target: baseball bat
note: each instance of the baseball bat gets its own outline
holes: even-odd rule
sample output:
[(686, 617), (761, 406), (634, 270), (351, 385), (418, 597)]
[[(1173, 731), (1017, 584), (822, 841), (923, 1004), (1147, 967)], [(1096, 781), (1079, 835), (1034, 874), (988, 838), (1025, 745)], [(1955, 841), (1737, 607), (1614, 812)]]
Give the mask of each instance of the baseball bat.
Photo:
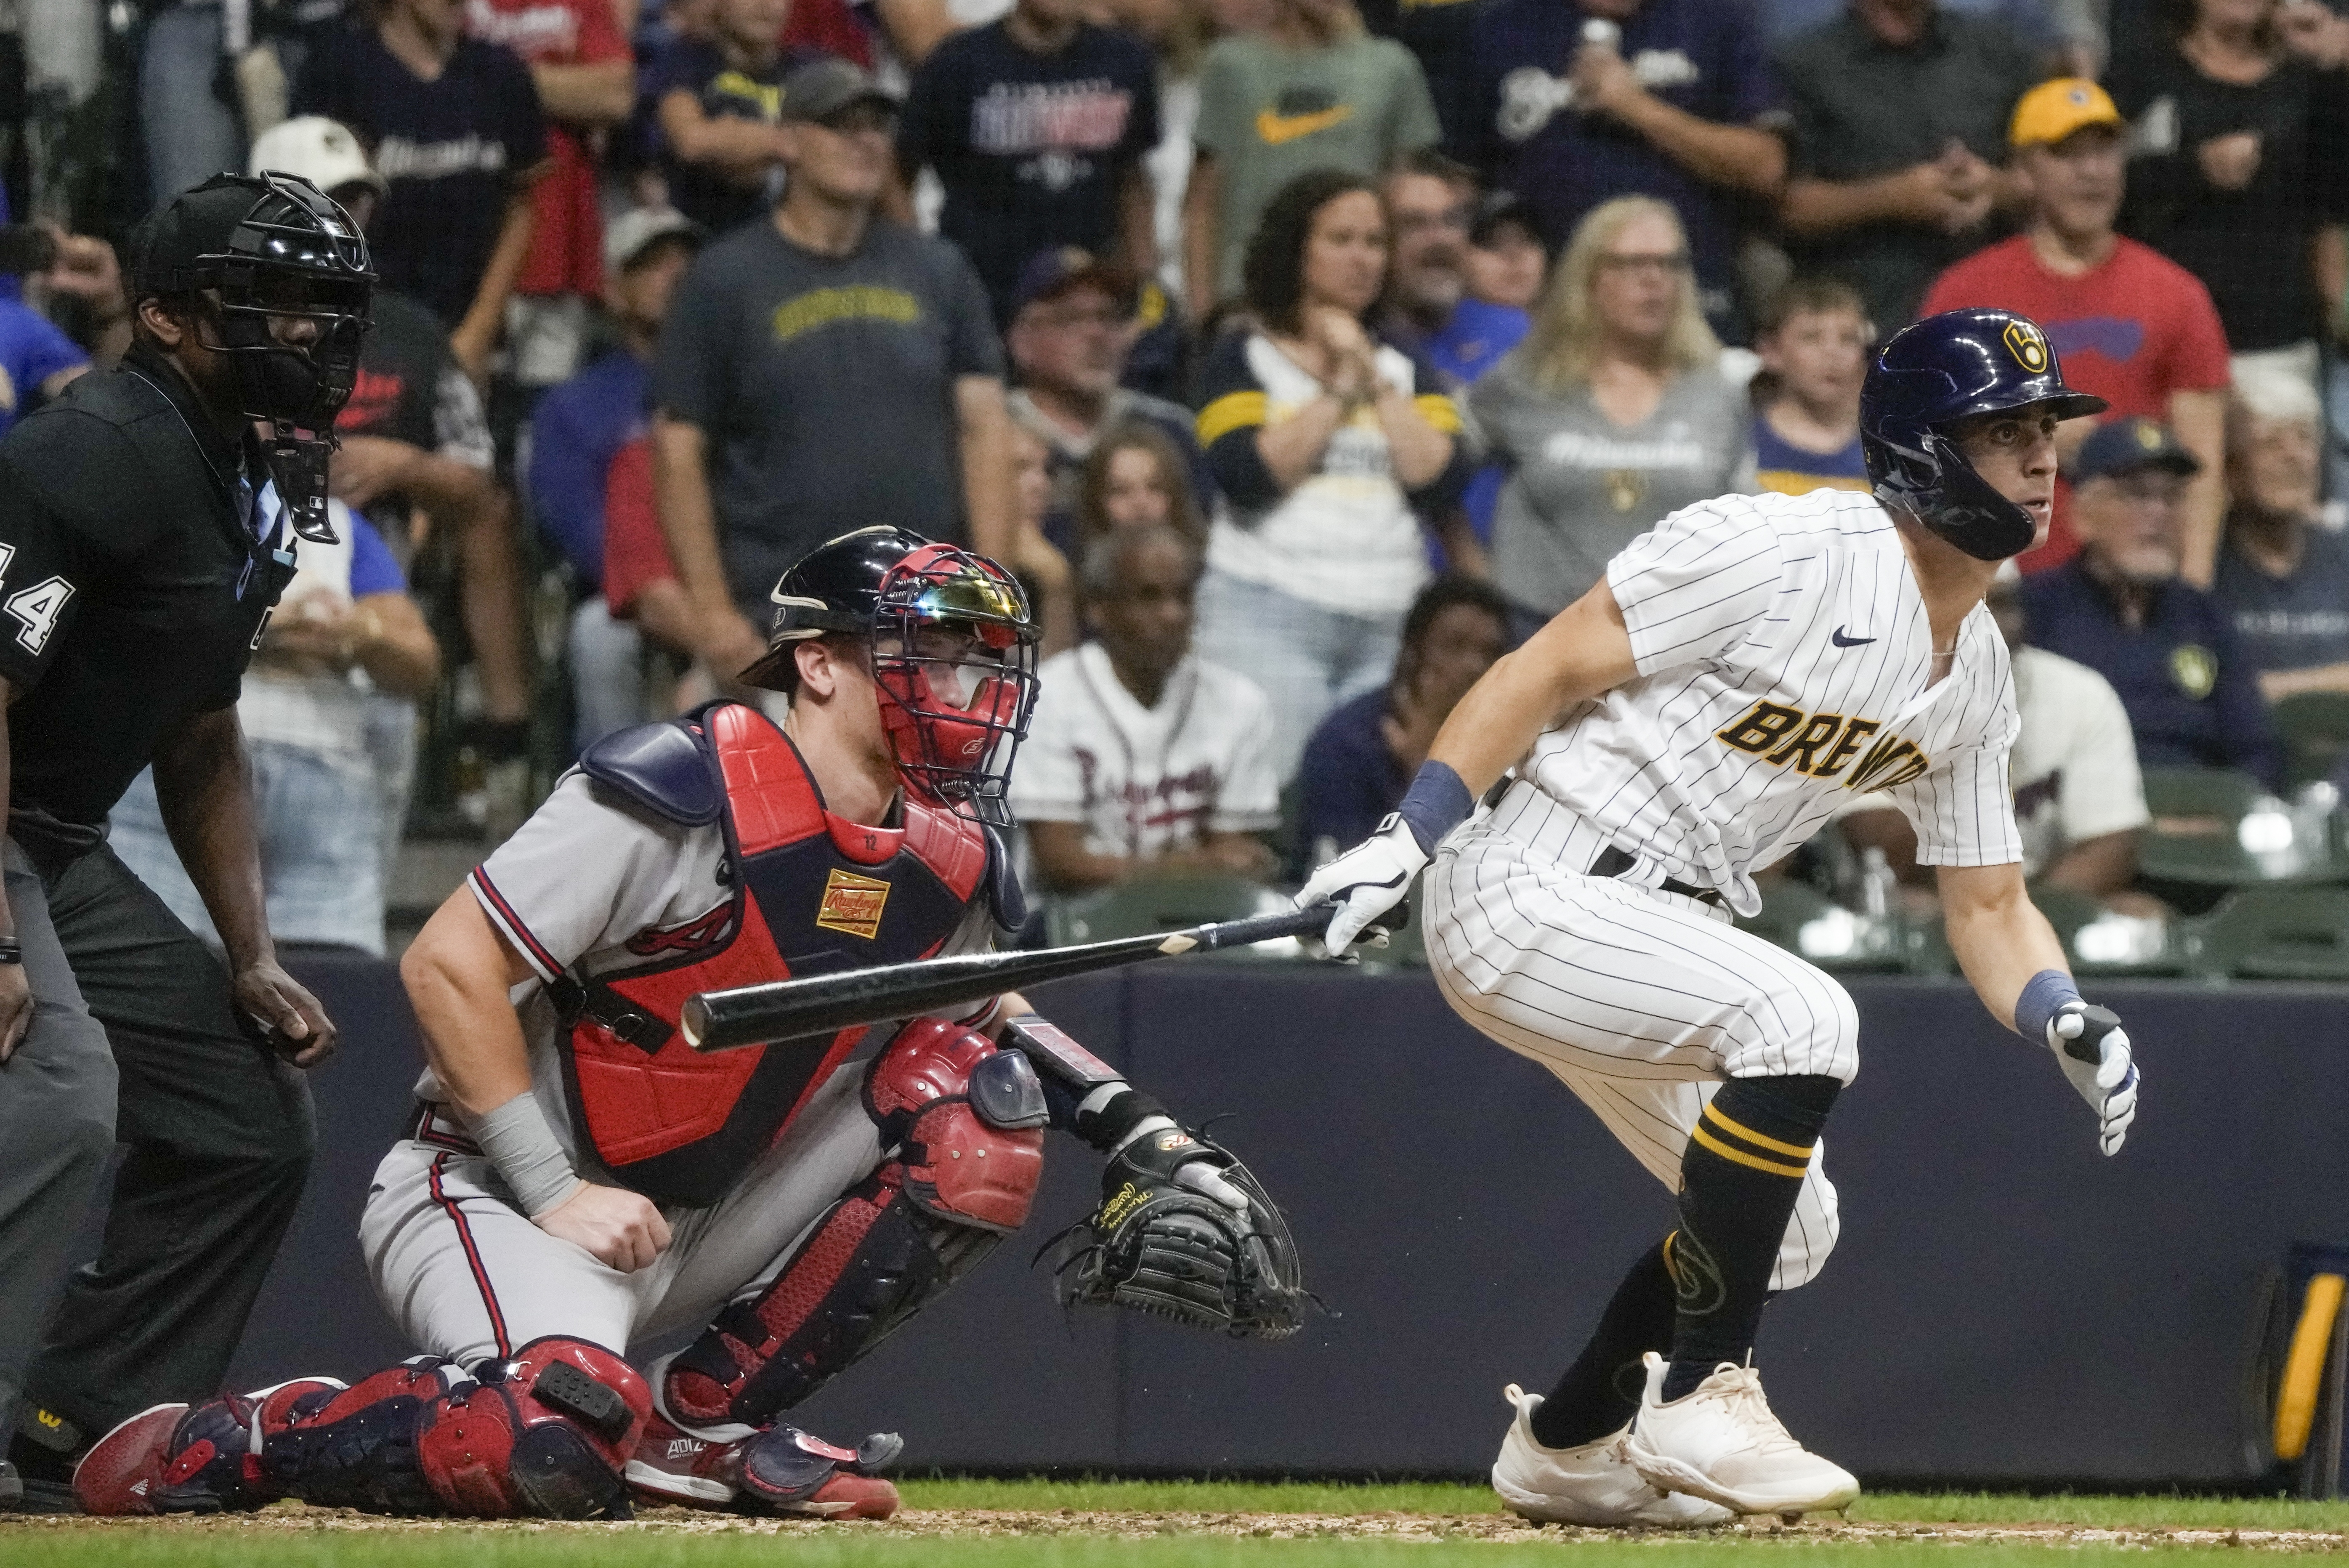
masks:
[(680, 1030), (689, 1046), (703, 1054), (835, 1033), (853, 1026), (973, 1004), (999, 992), (1164, 957), (1234, 948), (1285, 937), (1319, 934), (1340, 907), (1329, 904), (1159, 933), (1037, 950), (960, 955), (698, 993), (688, 998), (680, 1012)]

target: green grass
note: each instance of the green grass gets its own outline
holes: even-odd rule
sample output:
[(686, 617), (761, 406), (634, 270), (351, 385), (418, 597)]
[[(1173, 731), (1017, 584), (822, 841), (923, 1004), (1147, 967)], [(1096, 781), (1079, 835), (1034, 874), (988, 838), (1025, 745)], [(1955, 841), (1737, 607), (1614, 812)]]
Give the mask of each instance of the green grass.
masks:
[(1498, 1513), (1500, 1501), (1489, 1488), (1444, 1483), (1371, 1484), (1172, 1480), (1161, 1481), (1102, 1480), (1088, 1477), (1072, 1480), (899, 1479), (907, 1509), (979, 1509), (1040, 1511), (1095, 1511), (1322, 1513), (1341, 1514), (1396, 1511), (1440, 1515)]
[[(1615, 1568), (1615, 1564), (1719, 1568), (1763, 1553), (1834, 1568), (1952, 1568), (1953, 1554), (1963, 1553), (1963, 1568), (2054, 1568), (2079, 1561), (2082, 1550), (2054, 1545), (1686, 1542), (1411, 1543), (1180, 1538), (1143, 1541), (1028, 1539), (958, 1542), (865, 1535), (779, 1540), (762, 1536), (615, 1535), (584, 1541), (574, 1533), (482, 1531), (431, 1534), (292, 1533), (266, 1538), (222, 1534), (176, 1541), (169, 1529), (26, 1539), (1, 1536), (12, 1568), (426, 1568), (446, 1563), (470, 1568), (546, 1568), (585, 1562), (598, 1568), (740, 1568), (783, 1563), (797, 1568), (1526, 1568), (1570, 1563), (1577, 1568)], [(2160, 1551), (2164, 1563), (2245, 1562), (2240, 1550), (2177, 1548)]]
[[(1496, 1503), (1486, 1489), (1462, 1485), (930, 1479), (904, 1481), (908, 1511), (979, 1510), (1076, 1513), (1413, 1515), (1459, 1521), (1455, 1540), (1274, 1539), (1176, 1532), (1120, 1538), (1081, 1533), (1079, 1521), (1044, 1520), (1045, 1534), (953, 1539), (857, 1526), (777, 1534), (754, 1530), (689, 1532), (660, 1524), (638, 1532), (516, 1523), (374, 1530), (326, 1527), (329, 1516), (276, 1515), (264, 1521), (50, 1521), (0, 1517), (0, 1564), (7, 1568), (1523, 1568), (1569, 1563), (1575, 1568), (1733, 1568), (1737, 1552), (1829, 1568), (2059, 1568), (2113, 1548), (2091, 1544), (1747, 1536), (1580, 1540), (1495, 1532)], [(1873, 1494), (1850, 1511), (1854, 1523), (2032, 1524), (2133, 1531), (2185, 1528), (2349, 1532), (2349, 1504), (2222, 1498)], [(2244, 1559), (2240, 1550), (2160, 1547), (2164, 1560)]]
[[(1299, 1482), (1057, 1480), (945, 1478), (900, 1481), (906, 1508), (1226, 1512), (1489, 1514), (1500, 1512), (1499, 1500), (1487, 1487), (1442, 1483), (1358, 1484)], [(1849, 1511), (1854, 1521), (2061, 1524), (2100, 1529), (2270, 1529), (2349, 1532), (2349, 1502), (2306, 1502), (2285, 1499), (2146, 1496), (1870, 1493)]]

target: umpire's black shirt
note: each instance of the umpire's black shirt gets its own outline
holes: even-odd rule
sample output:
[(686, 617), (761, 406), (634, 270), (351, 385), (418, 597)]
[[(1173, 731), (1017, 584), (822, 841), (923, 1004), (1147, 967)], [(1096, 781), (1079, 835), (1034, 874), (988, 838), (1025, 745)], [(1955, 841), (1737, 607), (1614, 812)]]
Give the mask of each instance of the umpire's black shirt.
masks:
[(292, 573), (292, 549), (280, 524), (258, 541), (250, 524), (254, 488), (264, 481), (255, 441), (223, 438), (206, 420), (191, 389), (167, 358), (139, 344), (116, 370), (87, 374), (0, 440), (0, 672), (22, 696), (8, 714), (13, 834), (94, 845), (111, 807), (151, 757), (160, 737), (192, 716), (233, 704), (263, 623)]

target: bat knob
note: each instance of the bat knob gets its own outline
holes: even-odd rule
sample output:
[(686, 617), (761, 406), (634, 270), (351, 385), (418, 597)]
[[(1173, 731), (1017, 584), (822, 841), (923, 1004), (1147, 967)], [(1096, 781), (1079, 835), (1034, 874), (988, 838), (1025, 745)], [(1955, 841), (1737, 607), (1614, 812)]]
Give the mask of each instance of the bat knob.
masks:
[(697, 992), (687, 999), (680, 1011), (679, 1030), (688, 1045), (698, 1050), (706, 1033), (709, 1022), (709, 1009), (702, 995)]

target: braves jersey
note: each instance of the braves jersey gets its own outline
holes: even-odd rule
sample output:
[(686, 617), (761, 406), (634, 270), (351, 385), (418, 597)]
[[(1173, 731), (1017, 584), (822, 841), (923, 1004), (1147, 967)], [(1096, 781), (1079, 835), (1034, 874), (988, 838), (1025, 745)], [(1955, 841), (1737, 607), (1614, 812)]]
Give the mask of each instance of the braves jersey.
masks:
[(1629, 629), (1639, 676), (1572, 711), (1538, 739), (1501, 812), (1514, 837), (1564, 847), (1578, 816), (1640, 862), (1625, 879), (1647, 886), (1670, 877), (1718, 889), (1741, 915), (1761, 908), (1752, 874), (1798, 846), (1850, 795), (1878, 794), (1911, 820), (1922, 864), (1976, 866), (2018, 862), (2022, 853), (2008, 786), (2008, 751), (2019, 725), (2006, 650), (1989, 612), (1978, 606), (1961, 625), (1950, 674), (1930, 685), (1932, 649), (1926, 607), (1891, 518), (1870, 496), (1827, 489), (1803, 495), (1728, 495), (1677, 512), (1614, 557), (1607, 576)]
[[(591, 1167), (576, 1145), (562, 1054), (565, 1028), (546, 989), (568, 970), (588, 979), (636, 969), (666, 954), (698, 946), (733, 914), (734, 901), (724, 831), (719, 826), (685, 826), (629, 807), (574, 767), (532, 817), (469, 876), (468, 886), (484, 912), (534, 974), (512, 991), (530, 1051), (533, 1095), (575, 1166)], [(939, 950), (941, 955), (984, 950), (994, 944), (995, 928), (986, 898), (980, 897)], [(419, 1099), (437, 1103), (448, 1097), (429, 1068), (416, 1087)]]

